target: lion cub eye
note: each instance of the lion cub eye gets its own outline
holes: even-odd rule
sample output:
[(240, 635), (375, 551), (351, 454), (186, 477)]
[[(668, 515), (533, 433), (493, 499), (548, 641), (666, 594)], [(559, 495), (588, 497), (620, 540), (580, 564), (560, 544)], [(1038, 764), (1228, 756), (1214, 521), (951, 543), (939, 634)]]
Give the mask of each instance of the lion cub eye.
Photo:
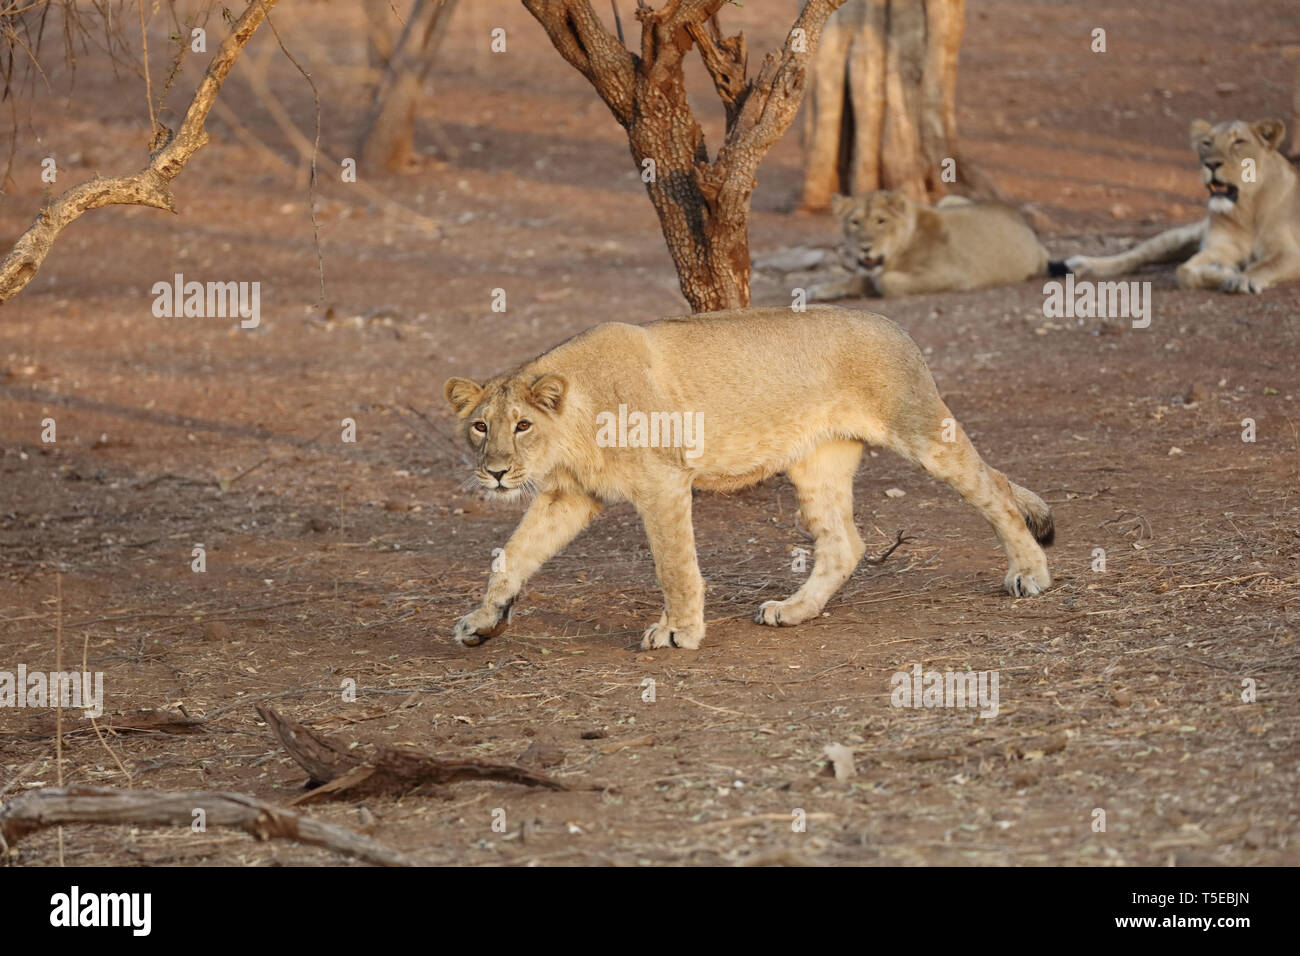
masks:
[(1243, 138), (1238, 138), (1234, 141), (1233, 146), (1237, 146), (1245, 144), (1247, 141)]
[(886, 224), (886, 219), (882, 218), (878, 218), (876, 221), (877, 225), (882, 225)]
[(520, 420), (516, 426), (516, 432), (523, 432), (527, 431), (532, 427), (532, 423), (527, 420)]
[(485, 422), (480, 421), (473, 423), (472, 428), (477, 432), (481, 434), (486, 434), (488, 428)]

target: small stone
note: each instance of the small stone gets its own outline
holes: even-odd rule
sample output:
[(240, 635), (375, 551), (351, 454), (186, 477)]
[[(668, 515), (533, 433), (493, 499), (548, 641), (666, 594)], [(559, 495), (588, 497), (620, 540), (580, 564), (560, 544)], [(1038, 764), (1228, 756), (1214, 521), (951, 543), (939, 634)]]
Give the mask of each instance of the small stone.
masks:
[(549, 767), (563, 763), (565, 755), (562, 750), (554, 745), (540, 741), (535, 741), (518, 757), (518, 762), (526, 766), (534, 766)]

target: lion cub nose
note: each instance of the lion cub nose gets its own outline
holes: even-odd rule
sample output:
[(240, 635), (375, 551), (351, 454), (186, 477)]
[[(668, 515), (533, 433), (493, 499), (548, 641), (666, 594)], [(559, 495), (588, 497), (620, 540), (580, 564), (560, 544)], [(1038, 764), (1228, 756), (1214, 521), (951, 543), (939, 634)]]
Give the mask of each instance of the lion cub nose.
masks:
[(500, 483), (504, 475), (507, 473), (508, 469), (502, 469), (498, 471), (487, 469), (488, 473)]

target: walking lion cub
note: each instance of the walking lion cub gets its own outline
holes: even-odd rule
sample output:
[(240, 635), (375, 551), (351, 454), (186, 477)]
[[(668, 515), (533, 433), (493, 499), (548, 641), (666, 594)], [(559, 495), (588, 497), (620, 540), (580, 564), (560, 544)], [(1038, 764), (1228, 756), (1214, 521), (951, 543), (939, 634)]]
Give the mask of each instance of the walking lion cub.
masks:
[(665, 603), (664, 613), (644, 633), (641, 648), (698, 648), (705, 634), (704, 585), (696, 559), (691, 516), (693, 489), (732, 491), (784, 471), (794, 483), (803, 520), (816, 538), (814, 569), (798, 591), (785, 600), (764, 602), (754, 620), (763, 625), (794, 625), (814, 617), (850, 575), (866, 550), (853, 521), (852, 483), (865, 443), (891, 449), (951, 485), (992, 524), (1010, 561), (1004, 587), (1015, 596), (1039, 595), (1051, 582), (1043, 545), (1053, 538), (1053, 520), (1045, 502), (985, 464), (944, 403), (918, 349), (906, 333), (881, 315), (818, 306), (801, 313), (775, 308), (736, 310), (656, 321), (643, 326), (609, 323), (593, 327), (517, 369), (483, 384), (453, 377), (443, 389), (476, 460), (476, 479), (486, 494), (503, 499), (534, 496), (493, 571), (481, 606), (455, 624), (453, 639), (471, 647), (505, 631), (515, 599), (530, 576), (581, 531), (606, 503), (630, 501), (643, 519)]

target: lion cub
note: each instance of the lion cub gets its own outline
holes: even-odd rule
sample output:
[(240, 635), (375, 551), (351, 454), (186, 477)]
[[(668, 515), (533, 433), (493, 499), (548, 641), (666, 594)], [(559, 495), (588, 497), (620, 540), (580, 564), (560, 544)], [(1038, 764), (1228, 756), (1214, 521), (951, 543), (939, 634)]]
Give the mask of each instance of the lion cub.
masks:
[(821, 306), (797, 314), (786, 308), (734, 310), (632, 325), (610, 323), (596, 326), (513, 371), (481, 384), (461, 377), (447, 381), (444, 391), (475, 460), (477, 481), (487, 495), (509, 500), (531, 493), (532, 501), (495, 565), (481, 606), (454, 625), (454, 640), (472, 646), (503, 632), (523, 584), (543, 563), (569, 543), (607, 503), (631, 501), (644, 523), (664, 599), (664, 613), (644, 633), (641, 648), (698, 647), (705, 633), (704, 584), (697, 562), (692, 523), (692, 489), (732, 491), (784, 471), (796, 488), (800, 512), (816, 540), (814, 570), (792, 597), (764, 602), (754, 620), (765, 625), (794, 625), (815, 617), (853, 571), (866, 550), (853, 519), (852, 482), (866, 443), (888, 448), (946, 482), (991, 523), (1010, 562), (1003, 584), (1015, 596), (1037, 595), (1051, 580), (1043, 549), (1053, 536), (1052, 515), (1043, 500), (985, 464), (942, 400), (917, 346), (898, 326), (878, 315)]
[(857, 198), (837, 195), (832, 198), (832, 212), (839, 221), (845, 238), (840, 250), (843, 266), (854, 274), (845, 280), (824, 282), (809, 289), (809, 299), (820, 300), (860, 296), (874, 291), (884, 297), (974, 289), (1017, 282), (1047, 274), (1049, 257), (1033, 230), (1013, 208), (997, 202), (975, 202), (956, 196), (946, 197), (934, 208), (917, 203), (899, 191), (876, 191)]

